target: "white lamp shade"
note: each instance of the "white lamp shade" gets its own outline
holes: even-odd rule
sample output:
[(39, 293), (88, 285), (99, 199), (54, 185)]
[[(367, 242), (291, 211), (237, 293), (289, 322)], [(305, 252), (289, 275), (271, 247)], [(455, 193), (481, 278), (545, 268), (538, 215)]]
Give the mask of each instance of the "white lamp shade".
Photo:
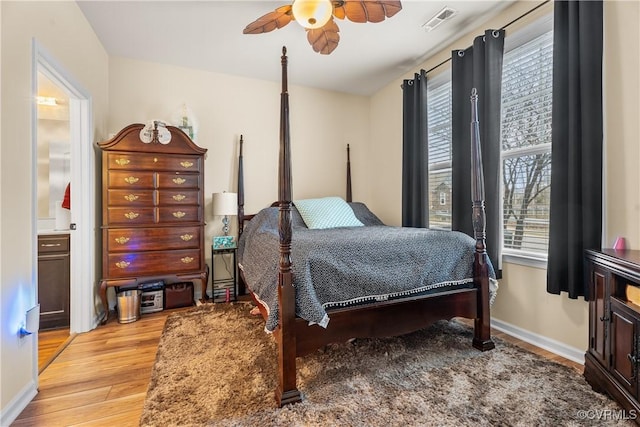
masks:
[(213, 193), (212, 199), (213, 209), (213, 215), (218, 216), (237, 215), (238, 206), (237, 201), (237, 193), (222, 192), (224, 193)]

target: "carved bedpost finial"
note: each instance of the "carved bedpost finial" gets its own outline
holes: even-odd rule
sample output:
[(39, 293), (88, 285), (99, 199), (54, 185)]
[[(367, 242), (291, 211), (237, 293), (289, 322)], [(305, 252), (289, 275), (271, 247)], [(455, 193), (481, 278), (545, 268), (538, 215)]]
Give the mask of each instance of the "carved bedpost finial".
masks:
[(282, 51), (281, 61), (282, 69), (282, 92), (287, 94), (288, 90), (288, 82), (287, 73), (288, 59), (286, 54), (287, 52), (286, 46), (283, 46)]

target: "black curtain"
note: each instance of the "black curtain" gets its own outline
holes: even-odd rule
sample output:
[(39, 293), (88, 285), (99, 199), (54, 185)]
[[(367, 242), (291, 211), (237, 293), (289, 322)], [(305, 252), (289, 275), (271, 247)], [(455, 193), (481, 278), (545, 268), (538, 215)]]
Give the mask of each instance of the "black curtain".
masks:
[(550, 209), (550, 224), (547, 281), (547, 292), (556, 294), (567, 291), (570, 298), (589, 297), (585, 284), (584, 249), (600, 249), (602, 228), (602, 183), (603, 119), (602, 94), (603, 14), (603, 1), (554, 1), (553, 103), (552, 112), (552, 159)]
[(403, 95), (403, 145), (402, 168), (402, 226), (409, 227), (429, 227), (429, 219), (428, 205), (429, 201), (428, 172), (428, 138), (427, 115), (427, 79), (425, 70), (421, 70), (420, 74), (415, 74), (414, 80), (404, 80), (402, 85)]
[(452, 55), (452, 229), (461, 231), (473, 237), (471, 190), (470, 99), (472, 87), (478, 90), (478, 111), (485, 186), (486, 235), (487, 251), (496, 272), (497, 278), (501, 277), (502, 200), (500, 190), (501, 178), (500, 174), (501, 166), (500, 156), (501, 146), (500, 138), (501, 120), (501, 95), (504, 40), (505, 30), (486, 30), (484, 36), (476, 37), (472, 46), (464, 50), (453, 50)]

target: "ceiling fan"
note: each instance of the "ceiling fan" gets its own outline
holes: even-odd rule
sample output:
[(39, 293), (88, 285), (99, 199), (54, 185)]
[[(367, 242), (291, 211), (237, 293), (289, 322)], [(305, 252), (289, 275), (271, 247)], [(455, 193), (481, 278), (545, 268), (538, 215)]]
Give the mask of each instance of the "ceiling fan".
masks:
[(346, 18), (353, 22), (360, 23), (372, 22), (376, 23), (393, 16), (402, 9), (401, 1), (397, 0), (293, 0), (292, 4), (282, 6), (262, 16), (255, 21), (247, 25), (243, 31), (244, 34), (260, 34), (284, 27), (292, 20), (296, 21), (306, 29), (308, 40), (315, 52), (328, 55), (336, 48), (340, 40), (338, 27), (333, 18), (342, 19)]

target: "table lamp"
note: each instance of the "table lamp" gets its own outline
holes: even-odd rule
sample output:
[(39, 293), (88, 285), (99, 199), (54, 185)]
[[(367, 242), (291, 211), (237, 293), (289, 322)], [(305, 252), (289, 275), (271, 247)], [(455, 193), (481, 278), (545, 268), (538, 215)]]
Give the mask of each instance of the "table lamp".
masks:
[(214, 236), (213, 243), (214, 249), (222, 249), (235, 247), (234, 237), (228, 235), (229, 231), (229, 215), (237, 215), (237, 193), (221, 192), (223, 193), (213, 193), (212, 199), (213, 211), (213, 216), (223, 216), (223, 229), (224, 236)]

